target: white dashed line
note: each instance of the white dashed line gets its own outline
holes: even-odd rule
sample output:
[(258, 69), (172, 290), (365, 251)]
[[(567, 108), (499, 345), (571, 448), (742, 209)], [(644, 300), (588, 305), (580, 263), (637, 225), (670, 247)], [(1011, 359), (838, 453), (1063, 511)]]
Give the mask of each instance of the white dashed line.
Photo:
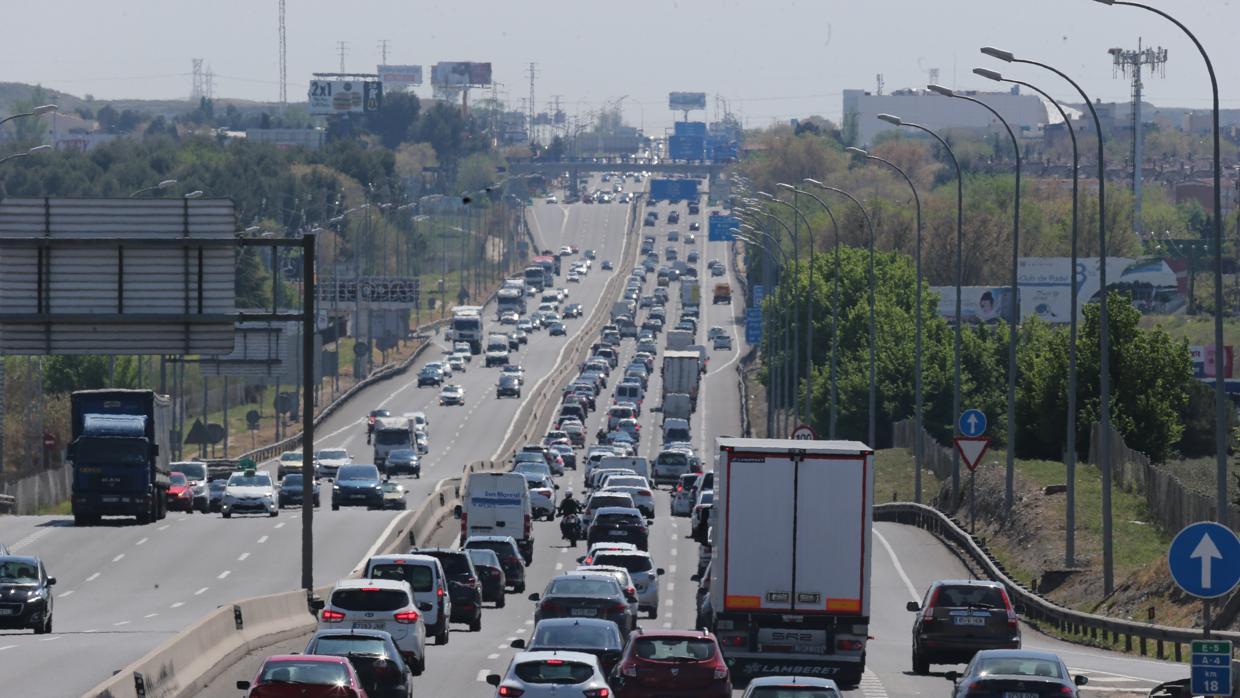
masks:
[(127, 625), (131, 622), (127, 620), (124, 621), (121, 621), (113, 623), (113, 626), (116, 627)]
[(172, 604), (171, 604), (170, 608), (174, 609), (185, 605), (184, 602), (176, 602)]
[(170, 526), (170, 524), (165, 524), (160, 526), (159, 526), (157, 530), (162, 531), (168, 529)]
[(562, 570), (564, 566), (562, 562), (557, 562), (555, 566), (556, 571), (558, 571)]
[(284, 527), (286, 524), (286, 522), (278, 522), (274, 527), (275, 529), (279, 529)]
[(53, 637), (43, 638), (38, 641), (42, 642), (49, 642), (58, 640), (62, 638), (63, 636), (58, 635)]
[(147, 619), (155, 617), (159, 615), (160, 614), (156, 612), (154, 613), (147, 614), (143, 617)]
[(75, 590), (70, 590), (62, 593), (58, 595), (58, 598), (64, 598), (73, 594)]
[(16, 645), (7, 645), (3, 646), (0, 646), (0, 651), (11, 649), (16, 647)]
[(268, 539), (268, 535), (264, 535), (257, 539), (257, 544), (261, 544), (265, 543)]
[(218, 579), (222, 580), (226, 578), (231, 574), (231, 570), (225, 570), (217, 576), (217, 580)]
[(194, 595), (200, 595), (204, 593), (208, 590), (208, 587), (203, 587), (196, 591)]
[(125, 557), (125, 553), (121, 553), (117, 555), (112, 559), (113, 564), (118, 562)]
[(243, 552), (237, 559), (237, 561), (243, 561), (247, 559), (251, 553), (247, 552)]
[(666, 590), (670, 593), (674, 591), (675, 587), (675, 583), (673, 582), (668, 582), (666, 586)]
[(497, 659), (500, 655), (497, 653), (493, 653), (489, 655), (488, 654), (487, 660), (492, 660)]
[(84, 581), (89, 582), (93, 581), (98, 578), (101, 574), (100, 572), (96, 572), (91, 575)]
[(135, 543), (135, 546), (139, 546), (145, 544), (150, 539), (145, 537)]
[(481, 669), (478, 673), (476, 679), (479, 682), (486, 682), (486, 679), (489, 673), (489, 669)]

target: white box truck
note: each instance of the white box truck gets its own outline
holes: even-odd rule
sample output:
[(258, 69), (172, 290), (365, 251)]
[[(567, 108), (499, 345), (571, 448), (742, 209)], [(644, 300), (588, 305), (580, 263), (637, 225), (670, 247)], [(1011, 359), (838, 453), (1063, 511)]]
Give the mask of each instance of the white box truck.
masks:
[(475, 355), (480, 354), (484, 327), (481, 315), (482, 306), (457, 306), (452, 309), (453, 314), (447, 339), (457, 342), (467, 342), (470, 346), (471, 354)]
[(666, 396), (679, 393), (689, 395), (691, 408), (695, 411), (701, 376), (699, 353), (692, 351), (668, 351), (664, 353), (662, 368), (662, 394), (666, 403)]
[(712, 549), (709, 629), (716, 634), (733, 676), (794, 675), (832, 678), (842, 685), (856, 685), (864, 672), (870, 608), (871, 542), (873, 491), (873, 450), (861, 442), (720, 438), (715, 473), (711, 536)]

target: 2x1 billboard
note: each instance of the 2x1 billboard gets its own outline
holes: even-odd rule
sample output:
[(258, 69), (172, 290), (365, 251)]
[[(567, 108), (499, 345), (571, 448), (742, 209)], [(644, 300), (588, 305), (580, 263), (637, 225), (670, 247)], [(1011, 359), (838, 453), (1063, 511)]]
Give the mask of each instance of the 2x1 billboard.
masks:
[(362, 114), (361, 113), (377, 111), (382, 107), (382, 83), (378, 81), (313, 79), (310, 83), (308, 98), (310, 115)]

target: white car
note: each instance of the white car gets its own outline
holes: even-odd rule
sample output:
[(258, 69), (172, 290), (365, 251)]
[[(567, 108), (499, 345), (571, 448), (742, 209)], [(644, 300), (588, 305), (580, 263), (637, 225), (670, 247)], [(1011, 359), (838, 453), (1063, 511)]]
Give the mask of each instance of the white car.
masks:
[(277, 477), (282, 478), (286, 475), (292, 473), (302, 473), (303, 452), (300, 450), (283, 452), (279, 458), (277, 469)]
[(499, 688), (497, 695), (506, 696), (511, 695), (526, 698), (547, 698), (570, 695), (601, 696), (611, 695), (605, 676), (595, 656), (585, 652), (558, 651), (519, 651), (513, 658), (504, 674), (490, 674), (485, 677), (488, 684)]
[(221, 511), (223, 518), (229, 518), (235, 513), (259, 513), (274, 517), (278, 516), (279, 510), (274, 485), (268, 473), (255, 471), (233, 472), (227, 481), (221, 502)]
[(458, 354), (454, 354), (449, 357), (447, 362), (454, 372), (464, 372), (466, 369), (465, 359)]
[(567, 275), (566, 280), (571, 283), (579, 283), (581, 279), (579, 274), (575, 271), (570, 271)]
[(441, 390), (439, 394), (439, 405), (444, 406), (449, 405), (464, 406), (464, 388), (456, 384), (446, 384)]
[[(364, 578), (404, 580), (410, 584), (414, 595), (414, 599), (423, 615), (423, 622), (428, 633), (435, 638), (437, 645), (446, 645), (449, 640), (449, 626), (448, 619), (451, 614), (451, 599), (447, 593), (448, 583), (440, 561), (433, 556), (414, 554), (382, 555), (371, 557), (367, 563)], [(425, 608), (422, 604), (427, 604), (431, 608)]]
[(629, 494), (633, 501), (633, 506), (639, 510), (645, 518), (651, 519), (655, 517), (655, 505), (652, 491), (649, 487), (634, 485), (608, 484), (598, 492), (603, 494), (622, 493)]
[(500, 318), (500, 323), (507, 325), (516, 325), (519, 321), (519, 315), (514, 311), (507, 311), (502, 314)]
[(521, 385), (524, 385), (524, 373), (523, 369), (520, 365), (510, 364), (501, 365), (500, 371), (501, 375), (513, 375), (517, 377), (518, 381)]
[(687, 473), (680, 476), (671, 493), (670, 512), (673, 517), (687, 517), (691, 515), (694, 503), (692, 491), (692, 485), (698, 477), (698, 473)]
[(559, 250), (559, 254), (562, 256), (570, 256), (574, 253), (570, 246), (562, 246)]
[(425, 668), (425, 648), (426, 630), (422, 614), (431, 610), (429, 603), (418, 604), (408, 581), (389, 579), (347, 579), (338, 581), (328, 596), (319, 615), (318, 628), (328, 630), (342, 628), (388, 631), (413, 675), (419, 675)]
[(743, 698), (763, 698), (776, 696), (780, 698), (796, 698), (802, 696), (806, 698), (840, 698), (839, 688), (835, 682), (829, 679), (800, 676), (768, 676), (753, 679), (746, 688)]
[(526, 477), (529, 490), (530, 502), (532, 514), (535, 518), (542, 517), (549, 521), (554, 519), (557, 505), (555, 492), (557, 487), (548, 476), (537, 473), (527, 472), (522, 474)]
[(558, 199), (555, 195), (551, 195), (545, 198), (545, 204), (558, 204)]
[(354, 462), (351, 456), (346, 449), (322, 449), (317, 452), (315, 456), (315, 469), (319, 476), (330, 479), (334, 479), (340, 467)]
[(649, 618), (657, 618), (660, 609), (658, 577), (664, 574), (664, 569), (655, 567), (648, 552), (637, 550), (600, 550), (592, 556), (592, 565), (618, 566), (627, 570), (634, 584), (638, 599), (638, 610), (647, 612)]

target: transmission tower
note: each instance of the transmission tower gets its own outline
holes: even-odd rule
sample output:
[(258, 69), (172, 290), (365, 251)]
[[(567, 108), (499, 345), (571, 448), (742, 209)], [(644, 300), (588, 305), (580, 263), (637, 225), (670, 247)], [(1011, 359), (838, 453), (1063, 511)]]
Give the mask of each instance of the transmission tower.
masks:
[(381, 56), (381, 65), (387, 65), (388, 49), (390, 42), (388, 39), (379, 39), (378, 44)]
[(1165, 66), (1167, 59), (1167, 50), (1162, 48), (1143, 48), (1139, 37), (1137, 50), (1127, 50), (1119, 48), (1112, 48), (1107, 51), (1113, 58), (1113, 75), (1132, 79), (1132, 177), (1133, 199), (1133, 229), (1139, 233), (1143, 230), (1142, 213), (1142, 182), (1143, 138), (1141, 113), (1143, 84), (1142, 79), (1142, 66), (1149, 66), (1151, 72), (1165, 78)]
[(207, 100), (213, 99), (214, 81), (214, 74), (213, 69), (208, 66), (203, 77), (203, 92)]
[(199, 102), (204, 95), (203, 68), (203, 59), (199, 58), (192, 58), (192, 84), (190, 98), (192, 102)]
[(286, 53), (287, 49), (286, 42), (286, 0), (278, 0), (278, 33), (279, 55), (279, 101), (282, 107), (287, 107), (287, 74)]
[(884, 94), (885, 81), (883, 73), (878, 73), (876, 76), (876, 95), (879, 96), (885, 95)]
[(339, 72), (343, 74), (346, 72), (346, 66), (345, 59), (349, 49), (349, 42), (342, 40), (337, 41), (337, 51), (339, 55)]
[(529, 88), (528, 109), (529, 135), (532, 143), (537, 141), (537, 130), (535, 126), (535, 111), (536, 107), (535, 96), (535, 83), (537, 72), (537, 67), (535, 62), (529, 62), (528, 67), (527, 76), (529, 80)]

